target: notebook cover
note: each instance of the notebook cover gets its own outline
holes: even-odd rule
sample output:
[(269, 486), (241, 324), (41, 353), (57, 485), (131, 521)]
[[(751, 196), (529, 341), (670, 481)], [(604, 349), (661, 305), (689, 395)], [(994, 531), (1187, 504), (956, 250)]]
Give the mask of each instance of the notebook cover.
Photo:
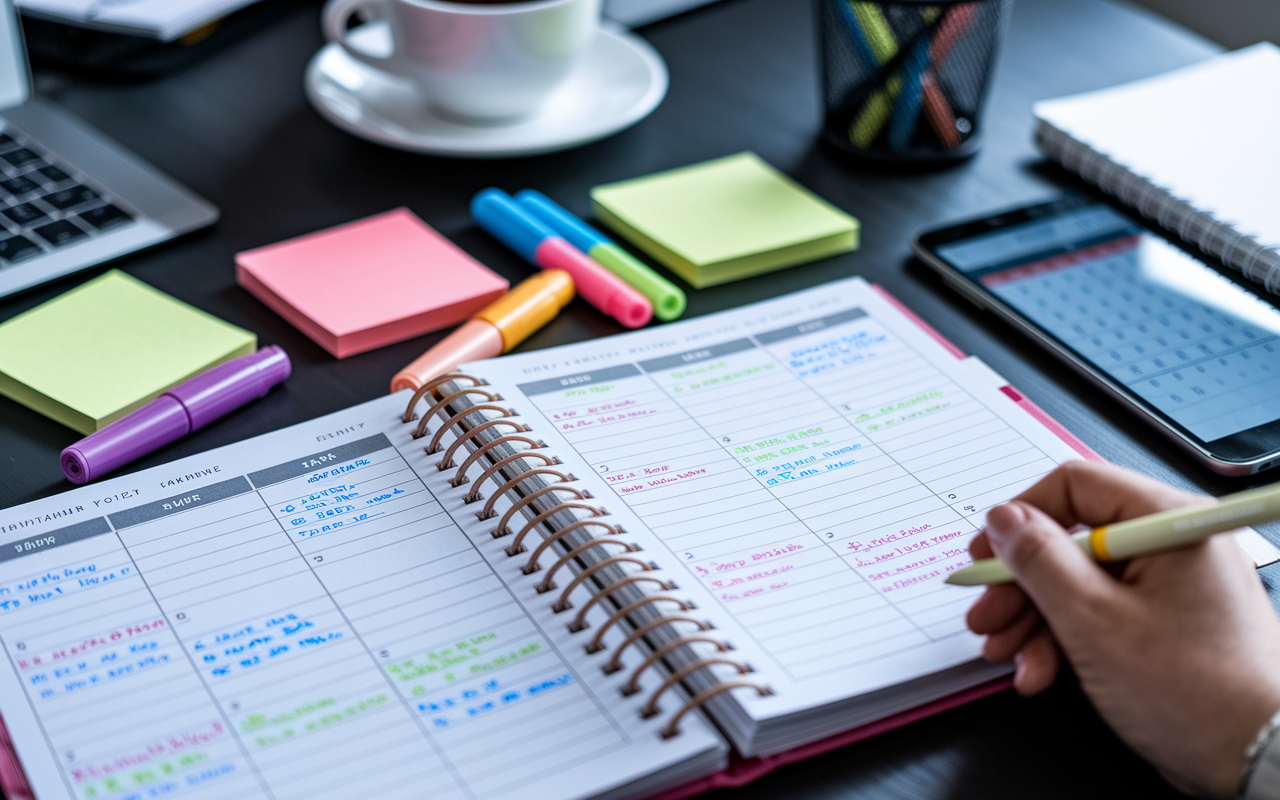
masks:
[[(769, 757), (745, 759), (731, 754), (730, 765), (727, 769), (651, 796), (650, 800), (684, 800), (715, 789), (739, 787), (756, 780), (783, 766), (818, 756), (1011, 688), (1013, 678), (1006, 676), (841, 733)], [(32, 800), (32, 795), (2, 720), (0, 720), (0, 786), (9, 800)], [(1010, 386), (1003, 386), (1002, 391), (1087, 460), (1104, 461), (1098, 454), (1041, 409)], [(873, 289), (959, 360), (966, 357), (963, 352), (881, 286), (872, 283)]]
[(463, 322), (506, 292), (509, 283), (456, 246), (404, 207), (236, 255), (238, 283), (337, 358), (343, 358)]

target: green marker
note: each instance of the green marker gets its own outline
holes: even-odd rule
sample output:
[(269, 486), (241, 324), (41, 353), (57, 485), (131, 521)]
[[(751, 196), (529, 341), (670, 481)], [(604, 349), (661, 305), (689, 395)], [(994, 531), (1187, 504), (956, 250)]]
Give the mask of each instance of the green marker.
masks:
[(686, 296), (678, 287), (632, 256), (614, 242), (543, 194), (526, 188), (515, 195), (515, 199), (521, 208), (549, 227), (575, 247), (624, 280), (651, 301), (655, 316), (664, 322), (680, 318), (686, 307)]

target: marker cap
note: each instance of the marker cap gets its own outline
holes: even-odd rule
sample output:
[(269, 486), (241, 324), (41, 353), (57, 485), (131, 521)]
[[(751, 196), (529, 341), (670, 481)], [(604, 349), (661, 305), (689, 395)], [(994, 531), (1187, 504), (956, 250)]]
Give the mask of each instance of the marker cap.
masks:
[(588, 255), (614, 273), (621, 277), (647, 297), (652, 303), (655, 316), (664, 321), (670, 321), (678, 318), (685, 312), (687, 301), (684, 292), (612, 242), (605, 242), (591, 248)]
[(166, 394), (63, 450), (61, 456), (61, 466), (65, 476), (72, 483), (83, 484), (109, 473), (120, 467), (181, 438), (191, 431), (191, 424), (187, 411), (180, 401)]
[(283, 348), (274, 345), (263, 348), (251, 355), (225, 362), (169, 390), (166, 395), (177, 399), (186, 409), (191, 421), (191, 431), (197, 430), (252, 400), (265, 396), (272, 387), (284, 381), (291, 374), (291, 363)]
[(407, 388), (416, 390), (429, 380), (450, 371), (461, 363), (493, 357), (503, 353), (503, 338), (499, 329), (492, 323), (477, 317), (466, 322), (394, 376), (391, 385), (391, 393)]
[(638, 328), (648, 323), (653, 316), (653, 307), (649, 300), (633, 287), (558, 236), (553, 236), (543, 241), (538, 247), (536, 253), (536, 263), (548, 269), (562, 269), (571, 275), (579, 294), (591, 304), (629, 328)]
[(501, 352), (507, 352), (555, 318), (558, 314), (575, 297), (575, 284), (568, 272), (558, 269), (548, 269), (523, 281), (513, 289), (477, 314), (476, 318), (489, 322), (501, 332), (503, 346)]
[(666, 322), (675, 319), (683, 314), (687, 304), (686, 296), (679, 288), (624, 250), (606, 236), (543, 194), (530, 188), (516, 193), (515, 199), (520, 208), (564, 238), (577, 249), (585, 253), (643, 294), (652, 303), (654, 316)]

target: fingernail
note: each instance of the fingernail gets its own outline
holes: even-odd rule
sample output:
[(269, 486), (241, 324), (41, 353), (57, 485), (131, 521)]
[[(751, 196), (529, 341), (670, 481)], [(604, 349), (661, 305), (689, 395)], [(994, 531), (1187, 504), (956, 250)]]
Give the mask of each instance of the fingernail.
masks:
[(993, 507), (988, 513), (986, 525), (986, 530), (994, 545), (1002, 544), (1015, 534), (1028, 518), (1024, 509), (1018, 503), (1008, 503)]
[(1023, 677), (1025, 670), (1024, 661), (1022, 653), (1019, 652), (1014, 655), (1013, 659), (1015, 666), (1014, 681), (1019, 682)]

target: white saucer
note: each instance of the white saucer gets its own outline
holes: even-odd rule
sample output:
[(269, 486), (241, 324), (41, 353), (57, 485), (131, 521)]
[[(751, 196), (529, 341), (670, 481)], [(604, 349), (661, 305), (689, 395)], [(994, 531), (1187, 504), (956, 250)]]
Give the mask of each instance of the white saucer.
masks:
[[(506, 125), (470, 126), (435, 115), (414, 84), (352, 59), (337, 43), (328, 43), (313, 57), (306, 71), (305, 84), (308, 98), (321, 115), (337, 126), (357, 136), (399, 149), (454, 157), (491, 158), (538, 154), (576, 147), (619, 132), (647, 116), (664, 98), (669, 81), (665, 63), (647, 42), (623, 30), (602, 28), (575, 70), (533, 117)], [(348, 34), (355, 47), (374, 53), (388, 53), (392, 46), (386, 22), (374, 22)]]

